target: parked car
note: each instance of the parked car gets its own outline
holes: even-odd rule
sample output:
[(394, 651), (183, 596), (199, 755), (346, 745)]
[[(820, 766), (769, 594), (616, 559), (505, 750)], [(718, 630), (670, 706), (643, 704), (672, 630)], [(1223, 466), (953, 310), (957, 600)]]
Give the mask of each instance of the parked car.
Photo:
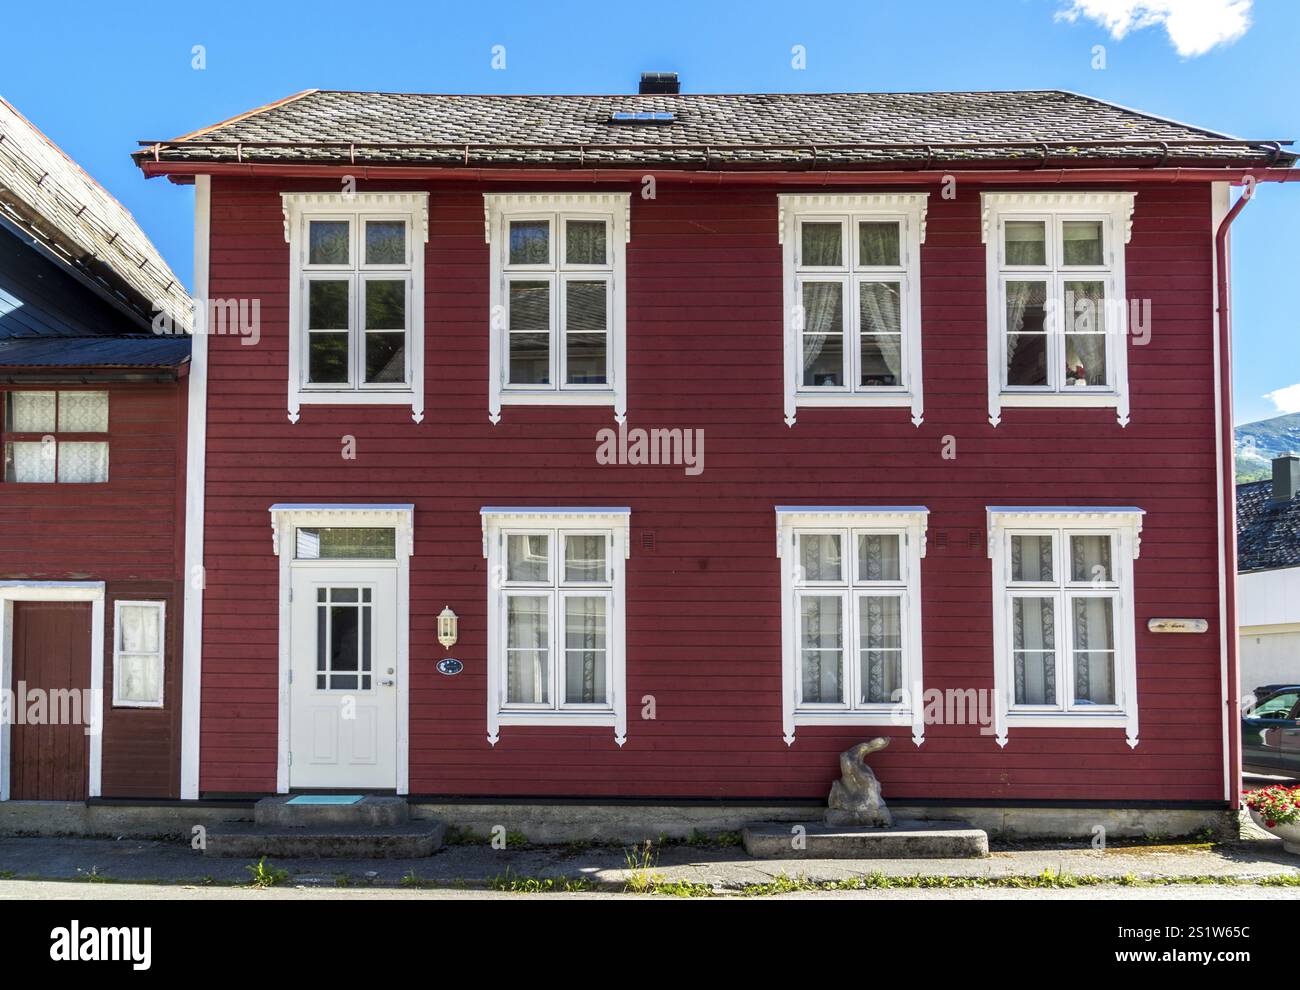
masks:
[(1243, 715), (1242, 726), (1243, 768), (1249, 772), (1300, 777), (1300, 686), (1294, 685), (1275, 686), (1251, 711)]

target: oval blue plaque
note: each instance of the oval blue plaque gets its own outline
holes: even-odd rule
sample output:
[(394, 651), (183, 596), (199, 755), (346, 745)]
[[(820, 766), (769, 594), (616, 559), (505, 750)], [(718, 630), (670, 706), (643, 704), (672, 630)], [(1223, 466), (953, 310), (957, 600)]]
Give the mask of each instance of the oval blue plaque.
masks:
[(437, 670), (444, 675), (455, 675), (460, 673), (464, 668), (463, 663), (455, 658), (448, 657), (438, 662), (437, 666)]

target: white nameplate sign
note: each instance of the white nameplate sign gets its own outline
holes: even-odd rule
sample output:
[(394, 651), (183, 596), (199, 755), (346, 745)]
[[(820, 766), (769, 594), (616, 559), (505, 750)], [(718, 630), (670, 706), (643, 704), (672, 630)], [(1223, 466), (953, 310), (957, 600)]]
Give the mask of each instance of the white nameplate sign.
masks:
[(1199, 618), (1151, 618), (1147, 624), (1148, 630), (1154, 633), (1205, 633), (1208, 629), (1208, 620)]

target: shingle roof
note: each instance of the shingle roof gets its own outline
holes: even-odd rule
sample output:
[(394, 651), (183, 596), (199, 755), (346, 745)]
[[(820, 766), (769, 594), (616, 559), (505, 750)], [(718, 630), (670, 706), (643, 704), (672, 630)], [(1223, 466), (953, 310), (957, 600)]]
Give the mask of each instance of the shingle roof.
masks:
[(1272, 480), (1237, 484), (1238, 572), (1300, 566), (1300, 495), (1282, 503), (1271, 501)]
[[(168, 142), (146, 142), (136, 161), (188, 162), (345, 163), (464, 165), (750, 166), (895, 168), (995, 162), (1068, 165), (1113, 163), (1290, 166), (1296, 159), (1273, 142), (1247, 142), (1064, 91), (888, 93), (542, 96), (431, 95), (310, 90)], [(635, 125), (610, 122), (615, 111), (659, 111), (673, 114), (672, 123)]]
[(171, 336), (57, 337), (0, 339), (0, 367), (15, 368), (47, 367), (52, 368), (175, 368), (189, 360), (191, 340), (186, 334)]
[(45, 246), (56, 257), (89, 278), (130, 308), (147, 324), (155, 300), (163, 302), (174, 322), (189, 328), (190, 310), (187, 292), (128, 210), (9, 103), (0, 97), (0, 214)]

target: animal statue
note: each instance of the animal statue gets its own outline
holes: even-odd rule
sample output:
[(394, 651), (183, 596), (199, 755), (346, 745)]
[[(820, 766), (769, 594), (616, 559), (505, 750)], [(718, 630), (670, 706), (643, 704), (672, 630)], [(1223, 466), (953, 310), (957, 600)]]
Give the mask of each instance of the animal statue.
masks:
[(828, 825), (889, 826), (893, 824), (893, 819), (883, 800), (880, 784), (874, 773), (865, 762), (865, 756), (888, 747), (890, 739), (886, 737), (878, 737), (869, 741), (860, 743), (840, 754), (841, 779), (832, 783), (825, 820)]

